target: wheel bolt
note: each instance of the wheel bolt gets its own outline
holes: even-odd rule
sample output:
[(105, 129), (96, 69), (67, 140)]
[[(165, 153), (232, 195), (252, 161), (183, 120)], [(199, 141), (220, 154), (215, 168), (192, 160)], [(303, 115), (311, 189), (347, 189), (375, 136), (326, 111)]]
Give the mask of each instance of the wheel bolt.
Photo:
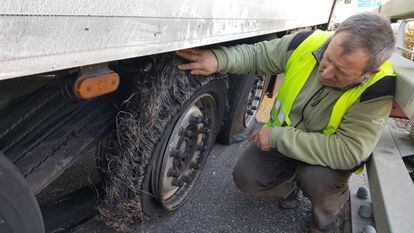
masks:
[(255, 100), (260, 100), (261, 98), (259, 96), (255, 96), (254, 99)]
[(208, 128), (202, 128), (201, 133), (206, 134), (208, 134), (212, 131)]
[(181, 151), (179, 149), (175, 149), (171, 152), (171, 156), (175, 158), (180, 159), (182, 156)]
[(191, 183), (192, 179), (191, 180), (190, 176), (186, 175), (188, 176), (184, 176), (182, 177), (182, 181), (183, 181), (188, 184)]
[(197, 162), (192, 162), (189, 167), (192, 169), (193, 169), (197, 170), (201, 168), (200, 164), (196, 163)]
[(201, 152), (205, 152), (207, 150), (207, 146), (201, 145), (200, 144), (197, 148), (197, 150)]
[(208, 125), (209, 124), (209, 120), (206, 116), (205, 119), (204, 117), (202, 122), (204, 125)]
[(174, 187), (175, 186), (180, 187), (184, 185), (184, 182), (180, 179), (173, 179), (171, 183)]
[(185, 133), (185, 129), (184, 128), (180, 128), (178, 132), (179, 137), (180, 136), (183, 136)]
[(251, 110), (257, 110), (257, 107), (255, 106), (251, 106)]
[(193, 123), (198, 124), (203, 122), (203, 117), (201, 116), (194, 116), (190, 118), (190, 123)]
[(250, 115), (254, 115), (254, 112), (251, 110), (247, 110), (247, 114)]
[(192, 131), (189, 129), (188, 128), (185, 132), (185, 136), (189, 138), (193, 137), (192, 136)]
[(170, 168), (167, 173), (168, 178), (169, 177), (178, 178), (180, 174), (179, 172), (172, 168)]

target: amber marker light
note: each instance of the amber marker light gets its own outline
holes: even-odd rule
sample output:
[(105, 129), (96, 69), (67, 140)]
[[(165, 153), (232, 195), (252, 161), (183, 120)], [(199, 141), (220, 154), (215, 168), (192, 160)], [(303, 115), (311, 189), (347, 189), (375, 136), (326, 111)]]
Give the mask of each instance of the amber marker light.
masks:
[(83, 99), (90, 99), (99, 96), (107, 94), (113, 92), (118, 88), (120, 81), (119, 75), (111, 70), (109, 73), (101, 75), (95, 76), (82, 76), (76, 81), (75, 86), (75, 93), (78, 98)]

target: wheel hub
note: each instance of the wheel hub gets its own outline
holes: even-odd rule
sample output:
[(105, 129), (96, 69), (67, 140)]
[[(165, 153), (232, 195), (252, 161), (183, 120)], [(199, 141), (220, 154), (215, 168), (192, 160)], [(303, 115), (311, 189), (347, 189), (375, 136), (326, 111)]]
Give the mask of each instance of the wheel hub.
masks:
[(263, 76), (256, 76), (256, 79), (248, 97), (248, 101), (245, 110), (244, 125), (247, 129), (248, 128), (252, 125), (257, 114), (261, 99), (263, 95), (264, 90), (264, 86), (265, 80)]
[(168, 209), (175, 209), (188, 195), (199, 176), (208, 154), (208, 149), (213, 137), (212, 132), (214, 125), (212, 123), (216, 121), (216, 106), (212, 96), (205, 94), (193, 102), (181, 116), (178, 120), (172, 132), (165, 150), (159, 178), (158, 187), (156, 194), (163, 205)]

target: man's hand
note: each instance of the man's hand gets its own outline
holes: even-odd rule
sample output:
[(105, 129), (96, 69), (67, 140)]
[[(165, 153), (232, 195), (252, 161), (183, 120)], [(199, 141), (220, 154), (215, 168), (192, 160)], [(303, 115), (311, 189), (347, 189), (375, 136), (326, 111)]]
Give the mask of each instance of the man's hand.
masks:
[(185, 59), (190, 61), (192, 63), (182, 64), (177, 67), (182, 70), (191, 70), (191, 75), (203, 75), (207, 76), (212, 74), (216, 72), (218, 68), (218, 62), (216, 57), (214, 53), (210, 50), (203, 50), (190, 49), (182, 50), (176, 52), (177, 55)]
[(270, 136), (272, 129), (273, 128), (267, 127), (262, 127), (261, 129), (254, 132), (250, 137), (250, 141), (254, 142), (262, 151), (268, 151), (271, 149), (271, 145), (269, 143)]

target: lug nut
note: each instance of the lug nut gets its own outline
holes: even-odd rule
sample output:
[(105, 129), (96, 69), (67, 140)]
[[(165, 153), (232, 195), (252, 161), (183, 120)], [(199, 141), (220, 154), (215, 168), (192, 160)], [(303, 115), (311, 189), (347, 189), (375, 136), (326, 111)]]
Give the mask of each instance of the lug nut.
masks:
[(181, 151), (179, 149), (175, 149), (171, 152), (171, 156), (175, 158), (180, 159), (182, 156)]
[(170, 168), (167, 173), (168, 178), (169, 177), (178, 178), (180, 174), (179, 172), (172, 168)]
[(197, 117), (195, 116), (190, 116), (189, 121), (191, 123), (195, 123)]
[(208, 125), (209, 124), (209, 120), (206, 116), (205, 119), (204, 117), (202, 122), (204, 125)]
[(196, 163), (197, 162), (192, 162), (189, 167), (189, 168), (197, 170), (201, 168), (200, 164)]
[(193, 135), (191, 130), (189, 129), (188, 128), (185, 132), (185, 136), (189, 138), (193, 137), (191, 136)]
[(183, 136), (185, 133), (185, 129), (184, 128), (180, 128), (178, 132), (179, 137), (180, 136)]
[(192, 179), (191, 180), (190, 176), (186, 175), (188, 176), (183, 176), (182, 179), (184, 182), (188, 184), (191, 183)]
[(180, 187), (184, 185), (184, 182), (180, 179), (173, 179), (171, 183), (174, 187), (175, 186)]
[(202, 127), (201, 133), (206, 134), (208, 134), (212, 131), (208, 128), (204, 127), (203, 129)]
[(203, 117), (199, 116), (192, 116), (190, 119), (190, 123), (193, 123), (198, 124), (203, 122)]
[(207, 146), (201, 145), (200, 144), (197, 148), (197, 150), (201, 152), (205, 152), (207, 150)]

